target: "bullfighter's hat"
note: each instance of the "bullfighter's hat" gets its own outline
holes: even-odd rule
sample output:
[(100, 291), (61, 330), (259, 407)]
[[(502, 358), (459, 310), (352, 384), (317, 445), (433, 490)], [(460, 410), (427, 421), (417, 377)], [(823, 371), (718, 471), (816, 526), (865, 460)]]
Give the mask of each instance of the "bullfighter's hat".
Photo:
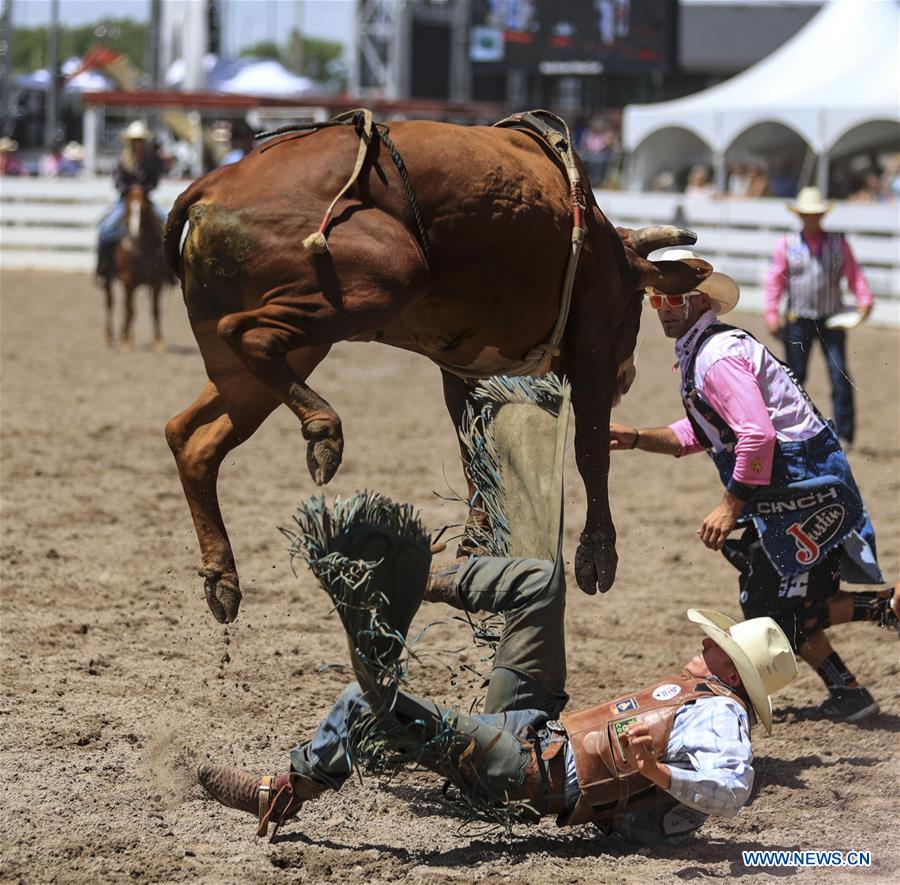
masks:
[[(722, 315), (732, 310), (738, 303), (740, 296), (740, 291), (737, 283), (730, 277), (722, 273), (713, 271), (703, 282), (696, 286), (697, 290), (707, 295), (711, 301), (713, 311), (718, 315)], [(695, 253), (686, 249), (669, 249), (660, 256), (659, 261), (679, 261), (691, 259), (703, 259)]]

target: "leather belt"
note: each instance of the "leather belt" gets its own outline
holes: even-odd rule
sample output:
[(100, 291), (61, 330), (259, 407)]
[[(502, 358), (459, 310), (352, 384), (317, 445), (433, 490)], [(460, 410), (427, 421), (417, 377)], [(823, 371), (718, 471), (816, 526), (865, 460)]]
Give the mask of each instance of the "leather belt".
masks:
[(568, 742), (567, 737), (551, 731), (549, 742), (544, 745), (541, 755), (542, 760), (545, 764), (545, 781), (546, 813), (557, 814), (561, 813), (565, 807), (566, 761)]

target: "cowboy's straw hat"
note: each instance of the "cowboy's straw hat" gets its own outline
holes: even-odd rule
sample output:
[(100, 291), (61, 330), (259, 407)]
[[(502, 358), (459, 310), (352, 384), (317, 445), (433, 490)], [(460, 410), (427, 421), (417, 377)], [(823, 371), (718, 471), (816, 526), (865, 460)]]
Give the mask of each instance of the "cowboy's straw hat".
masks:
[(4, 137), (0, 138), (0, 153), (13, 152), (17, 151), (19, 147), (18, 143), (13, 139), (4, 135)]
[(122, 135), (123, 140), (129, 141), (132, 140), (148, 140), (151, 136), (150, 131), (142, 121), (136, 120), (130, 124), (124, 131)]
[[(708, 296), (712, 302), (712, 308), (717, 315), (722, 315), (730, 311), (737, 305), (740, 295), (739, 287), (733, 279), (724, 273), (714, 272), (695, 288)], [(671, 249), (664, 252), (658, 260), (663, 261), (676, 261), (690, 259), (701, 259), (698, 255), (688, 249)]]
[(832, 201), (826, 201), (817, 187), (805, 187), (800, 190), (794, 203), (788, 205), (789, 210), (796, 214), (801, 215), (821, 215), (830, 211), (833, 206)]
[(768, 733), (772, 731), (772, 710), (770, 696), (788, 684), (796, 677), (798, 670), (795, 657), (785, 634), (775, 621), (768, 617), (760, 617), (737, 623), (724, 614), (711, 610), (688, 609), (687, 618), (699, 626), (731, 659), (740, 676), (744, 688), (760, 720)]
[(82, 162), (85, 158), (85, 149), (78, 141), (71, 141), (63, 148), (62, 155), (65, 159), (77, 162)]

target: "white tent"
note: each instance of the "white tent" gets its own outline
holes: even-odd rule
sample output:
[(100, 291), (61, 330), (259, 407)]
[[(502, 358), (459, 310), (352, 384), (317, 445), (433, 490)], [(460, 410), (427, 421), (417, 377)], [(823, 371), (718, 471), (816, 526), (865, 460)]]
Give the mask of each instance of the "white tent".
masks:
[[(294, 97), (327, 91), (323, 85), (309, 78), (297, 75), (288, 70), (279, 61), (247, 57), (235, 59), (225, 59), (209, 54), (204, 57), (202, 65), (205, 89), (212, 91), (255, 96), (278, 97)], [(182, 58), (172, 63), (166, 74), (166, 84), (173, 88), (182, 88), (188, 67)]]
[(627, 106), (623, 120), (623, 144), (632, 155), (636, 172), (652, 170), (653, 156), (661, 157), (667, 143), (671, 157), (673, 145), (668, 136), (675, 135), (675, 149), (683, 148), (682, 159), (690, 163), (704, 147), (715, 164), (721, 182), (726, 151), (750, 128), (761, 125), (759, 137), (783, 127), (796, 133), (819, 158), (817, 179), (820, 187), (826, 188), (829, 155), (846, 152), (889, 137), (900, 128), (900, 0), (864, 2), (857, 0), (829, 0), (809, 24), (770, 56), (728, 81), (689, 97), (656, 104)]
[(261, 60), (245, 66), (233, 76), (216, 84), (217, 91), (249, 95), (283, 97), (299, 96), (322, 91), (321, 85), (306, 77), (296, 75), (274, 60)]

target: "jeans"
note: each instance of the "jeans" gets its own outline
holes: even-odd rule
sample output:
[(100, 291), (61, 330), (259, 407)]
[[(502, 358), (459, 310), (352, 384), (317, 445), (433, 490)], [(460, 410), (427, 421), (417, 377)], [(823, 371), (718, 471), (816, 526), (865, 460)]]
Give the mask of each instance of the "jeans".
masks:
[[(531, 749), (522, 736), (529, 726), (537, 728), (560, 713), (566, 702), (564, 629), (565, 589), (562, 557), (555, 566), (548, 561), (486, 557), (469, 559), (456, 575), (456, 588), (468, 611), (503, 612), (506, 624), (496, 650), (484, 714), (466, 715), (401, 690), (393, 712), (407, 733), (392, 743), (391, 750), (411, 753), (424, 766), (443, 774), (443, 760), (429, 754), (426, 744), (449, 723), (473, 739), (479, 750), (479, 784), (498, 798), (521, 783)], [(357, 682), (348, 686), (318, 727), (311, 740), (291, 750), (291, 768), (337, 789), (351, 774), (350, 732), (363, 716), (370, 714), (370, 707)]]
[(785, 332), (786, 361), (800, 385), (805, 382), (808, 362), (814, 340), (818, 340), (825, 358), (831, 384), (833, 413), (836, 429), (839, 437), (849, 443), (853, 442), (855, 431), (854, 398), (852, 381), (849, 376), (846, 357), (846, 331), (842, 329), (827, 329), (823, 320), (795, 318), (788, 321)]
[[(110, 245), (118, 243), (124, 235), (124, 224), (126, 209), (126, 199), (121, 198), (109, 208), (100, 221), (98, 231), (100, 245)], [(154, 203), (154, 209), (161, 222), (165, 223), (168, 214)]]

